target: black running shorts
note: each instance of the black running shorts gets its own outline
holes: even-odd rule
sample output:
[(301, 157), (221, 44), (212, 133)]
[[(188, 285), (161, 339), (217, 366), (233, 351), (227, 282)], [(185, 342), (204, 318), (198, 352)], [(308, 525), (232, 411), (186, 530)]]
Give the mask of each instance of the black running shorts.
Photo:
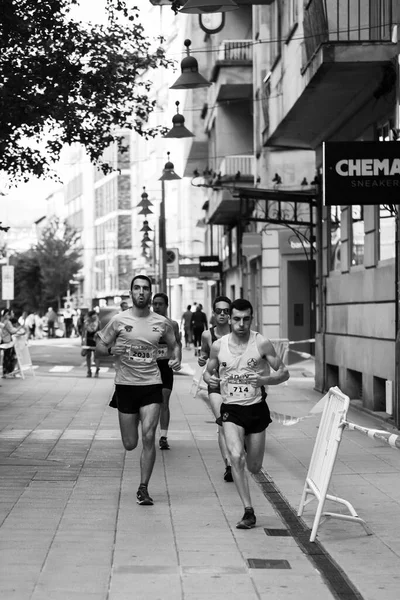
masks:
[(172, 390), (173, 388), (173, 375), (174, 377), (173, 371), (168, 364), (168, 360), (164, 359), (157, 361), (161, 376), (162, 380), (162, 388)]
[(222, 403), (221, 408), (221, 415), (216, 421), (218, 425), (222, 425), (225, 422), (232, 422), (244, 429), (245, 435), (262, 432), (267, 428), (272, 421), (270, 415), (269, 408), (265, 400), (261, 400), (261, 402), (251, 405), (246, 406), (235, 404), (226, 404)]
[(157, 384), (145, 386), (135, 386), (116, 384), (115, 387), (115, 391), (109, 405), (110, 407), (117, 408), (120, 412), (128, 414), (135, 414), (139, 413), (142, 406), (153, 404), (161, 404), (163, 400), (162, 393), (162, 384)]

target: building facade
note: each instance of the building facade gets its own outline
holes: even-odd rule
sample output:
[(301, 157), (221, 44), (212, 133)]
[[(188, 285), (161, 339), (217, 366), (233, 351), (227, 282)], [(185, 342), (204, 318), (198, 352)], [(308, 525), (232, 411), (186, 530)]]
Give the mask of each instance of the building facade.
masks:
[[(352, 206), (349, 198), (338, 197), (336, 206), (324, 207), (321, 190), (323, 170), (322, 158), (323, 142), (377, 141), (382, 143), (399, 139), (399, 47), (398, 43), (399, 3), (394, 0), (372, 0), (350, 3), (345, 0), (274, 0), (262, 3), (241, 3), (238, 10), (224, 14), (224, 26), (214, 33), (201, 33), (197, 48), (206, 58), (202, 73), (212, 84), (199, 116), (207, 141), (207, 166), (199, 159), (201, 177), (192, 181), (203, 189), (208, 252), (219, 255), (224, 269), (220, 286), (227, 295), (250, 297), (256, 309), (256, 327), (271, 338), (301, 342), (296, 348), (316, 353), (316, 388), (322, 391), (335, 384), (370, 410), (391, 412), (392, 386), (396, 379), (395, 340), (398, 327), (395, 226), (397, 206), (387, 204), (384, 193), (377, 197), (376, 206)], [(244, 252), (243, 235), (254, 232), (260, 242), (253, 255)], [(198, 24), (199, 15), (191, 15), (192, 23)]]

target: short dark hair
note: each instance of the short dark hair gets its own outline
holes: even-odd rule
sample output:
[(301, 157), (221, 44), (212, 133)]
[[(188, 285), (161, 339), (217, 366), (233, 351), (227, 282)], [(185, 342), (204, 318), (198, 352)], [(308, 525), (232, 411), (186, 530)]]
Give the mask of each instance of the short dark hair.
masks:
[(96, 310), (91, 310), (88, 312), (88, 316), (91, 317), (95, 315), (97, 315), (97, 314)]
[(230, 306), (230, 315), (232, 315), (233, 309), (235, 309), (239, 311), (251, 310), (251, 316), (253, 316), (253, 307), (251, 303), (247, 300), (242, 298), (240, 298), (233, 301)]
[(213, 310), (214, 310), (217, 303), (220, 302), (225, 302), (231, 305), (232, 301), (226, 296), (217, 296), (214, 301), (213, 304)]
[(169, 302), (168, 297), (165, 293), (161, 292), (157, 292), (153, 297), (153, 302), (158, 297), (162, 298), (167, 306), (169, 305)]
[(137, 275), (135, 275), (132, 280), (130, 285), (130, 289), (132, 292), (134, 282), (138, 279), (142, 279), (147, 281), (149, 285), (151, 292), (152, 287), (152, 283), (150, 278), (147, 275), (141, 274)]
[(191, 305), (188, 305), (187, 308), (187, 310), (190, 310), (191, 309)]

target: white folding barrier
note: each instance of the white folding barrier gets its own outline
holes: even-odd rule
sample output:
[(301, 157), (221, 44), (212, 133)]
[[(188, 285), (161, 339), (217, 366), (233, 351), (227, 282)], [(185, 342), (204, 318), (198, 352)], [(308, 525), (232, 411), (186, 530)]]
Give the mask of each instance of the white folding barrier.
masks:
[[(363, 519), (359, 517), (351, 503), (342, 498), (328, 494), (328, 490), (336, 458), (346, 421), (347, 412), (349, 407), (349, 397), (343, 394), (338, 387), (330, 388), (327, 396), (314, 446), (298, 512), (299, 517), (303, 514), (304, 509), (312, 500), (316, 499), (318, 503), (310, 538), (311, 542), (315, 541), (321, 518), (334, 518), (358, 523), (363, 526), (368, 535), (373, 534)], [(345, 506), (351, 514), (346, 514), (323, 511), (326, 499)]]

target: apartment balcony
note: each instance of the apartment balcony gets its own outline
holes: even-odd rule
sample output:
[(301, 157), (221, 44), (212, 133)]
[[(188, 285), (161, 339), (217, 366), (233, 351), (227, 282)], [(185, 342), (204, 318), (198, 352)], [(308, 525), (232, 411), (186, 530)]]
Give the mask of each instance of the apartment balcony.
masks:
[[(264, 135), (264, 144), (270, 146), (316, 149), (322, 141), (335, 135), (350, 139), (352, 135), (357, 135), (357, 123), (373, 122), (384, 116), (395, 97), (396, 78), (393, 62), (398, 52), (397, 44), (391, 41), (397, 0), (319, 0), (312, 0), (304, 7), (302, 54), (298, 54), (298, 65), (300, 73), (294, 85), (291, 74), (283, 82), (284, 101), (276, 92), (276, 83), (273, 72), (265, 85), (264, 114), (268, 114), (267, 125)], [(354, 120), (354, 133), (347, 127), (350, 119)]]
[(252, 79), (253, 47), (252, 40), (226, 40), (221, 43), (211, 75), (211, 81), (215, 83), (215, 97), (218, 102), (230, 100), (252, 99)]
[(243, 207), (241, 201), (235, 194), (235, 188), (254, 185), (254, 155), (235, 155), (225, 157), (220, 164), (220, 171), (213, 180), (212, 184), (214, 188), (209, 200), (207, 219), (210, 224), (227, 225), (233, 224), (239, 220), (243, 216), (242, 211)]

